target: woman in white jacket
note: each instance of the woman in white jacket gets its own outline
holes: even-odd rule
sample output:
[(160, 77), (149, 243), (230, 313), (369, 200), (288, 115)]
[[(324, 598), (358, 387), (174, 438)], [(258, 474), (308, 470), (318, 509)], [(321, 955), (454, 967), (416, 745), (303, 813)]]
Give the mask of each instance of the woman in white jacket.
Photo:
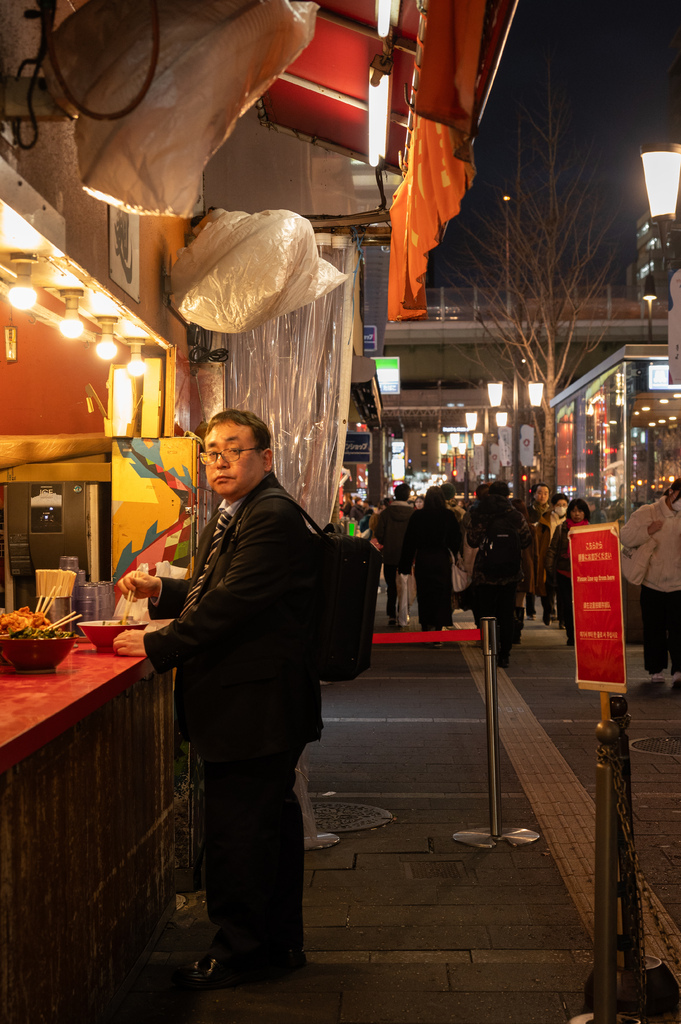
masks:
[(669, 656), (671, 661), (672, 683), (675, 688), (681, 688), (681, 477), (671, 484), (666, 494), (653, 504), (643, 506), (635, 511), (622, 529), (620, 536), (622, 544), (628, 547), (638, 547), (654, 536), (656, 542), (641, 587), (640, 599), (644, 634), (644, 666), (650, 674), (650, 682), (663, 682)]

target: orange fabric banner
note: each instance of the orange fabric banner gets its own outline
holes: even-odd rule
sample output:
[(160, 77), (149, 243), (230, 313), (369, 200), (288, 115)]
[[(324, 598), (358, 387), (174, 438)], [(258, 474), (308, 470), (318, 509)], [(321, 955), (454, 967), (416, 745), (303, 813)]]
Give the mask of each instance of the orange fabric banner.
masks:
[(438, 244), (447, 221), (458, 214), (461, 200), (473, 175), (472, 164), (459, 159), (455, 154), (459, 133), (443, 125), (416, 117), (407, 174), (395, 194), (391, 208), (391, 245), (388, 320), (427, 319), (425, 290), (423, 283), (427, 267), (427, 252)]
[(427, 252), (438, 244), (447, 221), (458, 214), (462, 198), (474, 175), (470, 143), (476, 79), (478, 72), (485, 0), (430, 0), (416, 106), (416, 113), (408, 159), (408, 170), (393, 199), (391, 210), (392, 229), (388, 316), (390, 320), (427, 319), (425, 288), (423, 282), (427, 266)]

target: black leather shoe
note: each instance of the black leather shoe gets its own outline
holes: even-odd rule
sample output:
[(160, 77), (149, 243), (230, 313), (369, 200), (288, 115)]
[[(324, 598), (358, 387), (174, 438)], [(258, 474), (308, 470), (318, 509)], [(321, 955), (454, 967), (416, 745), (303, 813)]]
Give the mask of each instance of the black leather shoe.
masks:
[(273, 968), (280, 970), (292, 971), (305, 967), (307, 963), (305, 952), (301, 949), (297, 948), (286, 949), (284, 948), (275, 948), (270, 951), (270, 962)]
[(499, 655), (497, 662), (497, 666), (500, 668), (507, 668), (509, 665), (509, 656)]
[(172, 976), (172, 982), (179, 987), (197, 990), (204, 990), (233, 987), (251, 982), (256, 982), (264, 980), (272, 976), (272, 970), (270, 966), (259, 966), (245, 969), (226, 964), (205, 956), (200, 961), (177, 968)]

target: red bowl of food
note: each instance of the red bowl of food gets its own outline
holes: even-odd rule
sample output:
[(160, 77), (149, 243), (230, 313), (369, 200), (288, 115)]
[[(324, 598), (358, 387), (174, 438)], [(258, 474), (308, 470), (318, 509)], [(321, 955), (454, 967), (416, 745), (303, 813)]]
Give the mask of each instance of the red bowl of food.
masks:
[(3, 638), (0, 642), (3, 657), (19, 672), (30, 673), (38, 673), (55, 672), (58, 665), (64, 660), (74, 647), (77, 638), (72, 636), (61, 638)]
[(79, 627), (90, 642), (94, 644), (98, 652), (113, 653), (113, 640), (122, 632), (129, 629), (144, 630), (149, 623), (143, 622), (130, 623), (123, 625), (120, 620), (101, 620), (97, 621), (78, 622)]

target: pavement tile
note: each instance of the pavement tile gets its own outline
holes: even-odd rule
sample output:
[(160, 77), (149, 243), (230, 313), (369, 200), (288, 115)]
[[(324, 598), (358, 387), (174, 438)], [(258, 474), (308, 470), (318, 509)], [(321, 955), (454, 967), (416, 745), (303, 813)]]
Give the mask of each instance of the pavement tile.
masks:
[(413, 925), (472, 925), (534, 923), (527, 907), (490, 905), (485, 906), (479, 904), (464, 906), (391, 907), (381, 906), (351, 906), (348, 915), (349, 927), (370, 926), (386, 926), (401, 927)]
[(486, 927), (471, 925), (455, 926), (421, 926), (379, 927), (317, 928), (308, 929), (306, 933), (306, 947), (311, 950), (354, 949), (388, 950), (411, 949), (453, 949), (488, 948), (492, 945)]
[(490, 970), (488, 964), (477, 961), (470, 964), (450, 964), (449, 973), (451, 989), (455, 991), (489, 991), (504, 992), (519, 991), (523, 992), (575, 990), (582, 987), (586, 978), (584, 968), (580, 965), (559, 962), (551, 961), (525, 963), (521, 962), (510, 963), (496, 963), (494, 972)]
[[(511, 886), (477, 884), (464, 886), (447, 883), (437, 884), (437, 903), (442, 904), (472, 904), (476, 906), (493, 905), (530, 905), (534, 907), (545, 905), (560, 908), (573, 905), (561, 880), (557, 884), (549, 885), (542, 884), (534, 886), (527, 884)], [(678, 899), (681, 901), (681, 891)]]
[[(367, 904), (396, 904), (400, 905), (431, 904), (436, 902), (437, 884), (435, 879), (423, 879), (386, 882), (383, 872), (378, 879), (369, 876), (367, 871), (360, 876), (362, 884), (349, 886), (340, 879), (334, 878), (335, 872), (322, 872), (320, 885), (310, 893), (310, 898), (316, 897), (319, 906), (329, 898), (330, 894), (334, 894), (336, 898), (344, 901)], [(328, 878), (332, 877), (332, 885), (326, 885)]]
[(382, 992), (369, 994), (353, 992), (344, 994), (340, 1019), (341, 1024), (565, 1024), (566, 1018), (563, 1005), (558, 995), (539, 993), (508, 993), (501, 1002), (496, 994), (479, 992), (435, 993), (422, 993), (412, 996), (401, 993)]
[(345, 963), (312, 963), (305, 969), (290, 974), (283, 981), (287, 992), (332, 991), (374, 991), (383, 989), (393, 991), (449, 991), (449, 981), (446, 963), (419, 963), (395, 961), (388, 963), (365, 962)]
[(284, 992), (278, 983), (273, 982), (203, 993), (184, 991), (172, 986), (161, 992), (131, 992), (110, 1022), (110, 1024), (177, 1024), (293, 1024), (338, 1024), (341, 995), (334, 991), (324, 993)]
[[(471, 950), (472, 963), (482, 964), (575, 964), (575, 959), (574, 951), (570, 950), (540, 949), (504, 950), (490, 949), (492, 950)], [(589, 950), (589, 964), (592, 964), (592, 954)]]
[(576, 947), (583, 948), (590, 941), (581, 927), (569, 926), (534, 926), (520, 925), (511, 927), (504, 925), (489, 925), (488, 930), (492, 945), (496, 948), (504, 947), (513, 948), (558, 948), (571, 949)]
[(342, 842), (324, 850), (310, 851), (305, 855), (305, 865), (307, 869), (313, 871), (334, 870), (353, 870), (355, 861), (355, 852), (352, 845)]

